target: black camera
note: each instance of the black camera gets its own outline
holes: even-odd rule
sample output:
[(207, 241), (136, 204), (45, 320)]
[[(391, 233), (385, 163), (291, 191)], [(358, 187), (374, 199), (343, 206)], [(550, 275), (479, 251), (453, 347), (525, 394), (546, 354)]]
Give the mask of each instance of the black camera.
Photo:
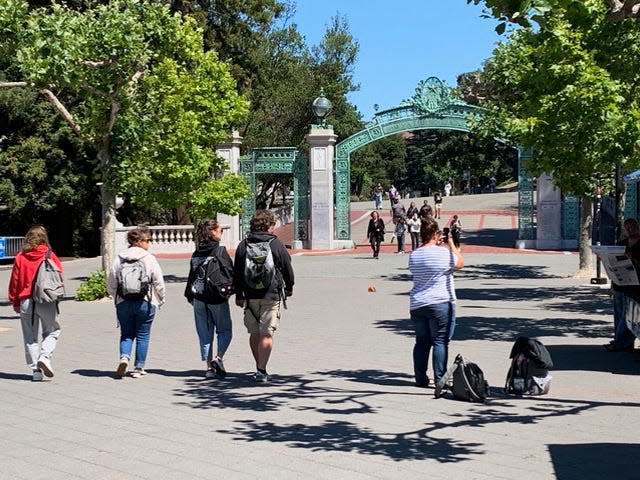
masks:
[(442, 229), (442, 240), (444, 243), (448, 243), (450, 229), (446, 227)]

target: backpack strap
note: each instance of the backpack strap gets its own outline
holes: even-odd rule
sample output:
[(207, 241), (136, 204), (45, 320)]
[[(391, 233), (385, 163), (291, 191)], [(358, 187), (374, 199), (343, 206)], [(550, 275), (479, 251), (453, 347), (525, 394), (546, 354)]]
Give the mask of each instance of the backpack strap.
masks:
[(475, 391), (470, 384), (470, 383), (466, 375), (466, 373), (464, 367), (464, 361), (461, 365), (461, 371), (463, 380), (471, 396), (475, 401), (484, 403), (484, 401)]
[(442, 390), (444, 389), (447, 383), (454, 373), (456, 369), (460, 366), (462, 359), (461, 355), (458, 354), (451, 365), (441, 379), (437, 382), (434, 394), (435, 398), (440, 398)]
[[(33, 326), (35, 322), (35, 307), (36, 303), (33, 299), (33, 292), (35, 283), (36, 283), (41, 266), (50, 259), (51, 253), (51, 247), (46, 252), (43, 259), (36, 270), (35, 276), (32, 281), (32, 290), (31, 303), (32, 311), (31, 322)], [(58, 302), (56, 302), (57, 311), (59, 312)]]

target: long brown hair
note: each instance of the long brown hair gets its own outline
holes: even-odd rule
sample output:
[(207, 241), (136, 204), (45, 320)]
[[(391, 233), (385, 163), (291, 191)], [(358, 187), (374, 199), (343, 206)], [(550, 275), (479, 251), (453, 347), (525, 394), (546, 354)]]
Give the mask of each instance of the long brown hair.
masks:
[(422, 242), (425, 244), (432, 240), (436, 234), (439, 229), (438, 224), (433, 218), (427, 218), (421, 222), (420, 235)]
[(22, 246), (22, 252), (27, 252), (33, 250), (42, 244), (46, 245), (50, 248), (50, 245), (47, 232), (44, 226), (40, 225), (33, 225), (28, 231), (25, 236), (24, 242)]

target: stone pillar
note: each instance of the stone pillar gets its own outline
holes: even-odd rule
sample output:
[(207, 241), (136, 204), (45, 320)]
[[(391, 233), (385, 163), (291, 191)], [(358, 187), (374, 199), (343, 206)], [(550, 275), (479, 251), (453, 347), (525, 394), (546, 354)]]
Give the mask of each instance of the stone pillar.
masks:
[(551, 175), (543, 174), (538, 177), (537, 184), (537, 220), (536, 243), (536, 249), (562, 249), (562, 233), (561, 229), (562, 221), (562, 216), (561, 193), (560, 189), (553, 184), (553, 180)]
[(313, 125), (307, 139), (310, 148), (309, 167), (311, 221), (310, 236), (310, 249), (315, 250), (324, 250), (333, 249), (334, 245), (334, 187), (333, 170), (334, 148), (337, 137), (331, 127), (325, 128)]
[[(240, 147), (242, 143), (242, 139), (238, 131), (234, 130), (231, 137), (228, 142), (221, 144), (216, 147), (217, 154), (228, 162), (229, 166), (229, 172), (237, 174), (239, 170)], [(222, 243), (228, 248), (235, 249), (242, 238), (242, 233), (240, 229), (239, 215), (232, 216), (225, 214), (218, 214), (217, 220), (222, 224), (230, 228), (224, 230), (225, 235), (223, 235)]]

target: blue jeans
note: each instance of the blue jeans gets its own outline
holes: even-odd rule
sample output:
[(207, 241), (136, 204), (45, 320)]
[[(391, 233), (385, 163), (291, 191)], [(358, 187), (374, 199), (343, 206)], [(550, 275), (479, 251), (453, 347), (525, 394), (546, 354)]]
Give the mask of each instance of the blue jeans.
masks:
[(636, 336), (628, 329), (626, 321), (626, 307), (627, 295), (623, 292), (612, 290), (614, 321), (614, 338), (613, 343), (615, 347), (624, 348), (633, 348)]
[(416, 383), (420, 385), (426, 385), (428, 381), (427, 371), (429, 354), (433, 346), (432, 363), (433, 361), (434, 381), (437, 383), (447, 370), (448, 356), (448, 346), (455, 330), (455, 302), (444, 303), (424, 306), (410, 312), (411, 318), (414, 324), (416, 338), (413, 352), (414, 372)]
[(222, 357), (230, 344), (232, 337), (232, 324), (230, 312), (229, 303), (225, 302), (220, 304), (206, 304), (194, 298), (193, 304), (195, 323), (200, 345), (201, 360), (210, 362), (213, 358), (212, 345), (214, 337), (217, 330), (217, 356)]
[(144, 368), (148, 351), (150, 336), (151, 325), (156, 313), (157, 307), (144, 300), (138, 300), (134, 301), (126, 300), (116, 304), (116, 312), (121, 331), (120, 342), (120, 357), (131, 358), (132, 349), (134, 338), (136, 341), (135, 364), (135, 368)]

